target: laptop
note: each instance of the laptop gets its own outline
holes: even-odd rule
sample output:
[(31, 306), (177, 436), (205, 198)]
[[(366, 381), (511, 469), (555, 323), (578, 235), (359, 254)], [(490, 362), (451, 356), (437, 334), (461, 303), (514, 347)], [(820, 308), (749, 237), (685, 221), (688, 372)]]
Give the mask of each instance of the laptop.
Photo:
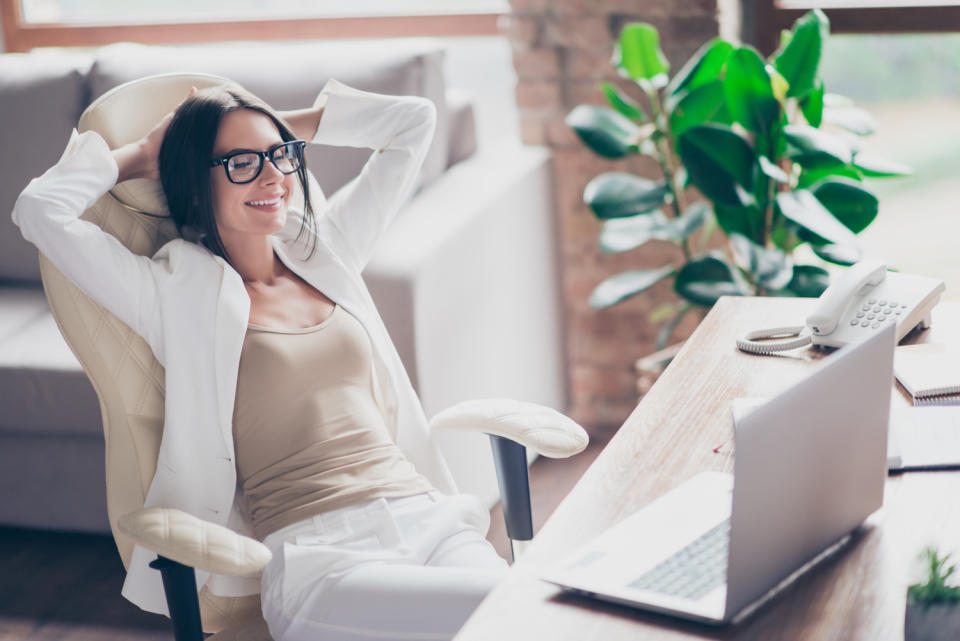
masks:
[(734, 475), (712, 472), (698, 475), (585, 544), (541, 576), (569, 592), (714, 624), (738, 620), (796, 572), (841, 545), (847, 535), (882, 504), (887, 468), (887, 433), (893, 378), (894, 327), (890, 325), (867, 340), (841, 349), (820, 363), (807, 377), (734, 420)]

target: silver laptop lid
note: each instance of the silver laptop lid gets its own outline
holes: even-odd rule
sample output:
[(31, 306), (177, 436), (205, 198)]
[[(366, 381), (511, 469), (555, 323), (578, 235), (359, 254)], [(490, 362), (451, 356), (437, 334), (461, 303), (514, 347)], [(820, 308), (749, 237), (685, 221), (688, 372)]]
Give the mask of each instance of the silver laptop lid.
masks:
[(886, 441), (893, 376), (892, 367), (895, 337), (892, 323), (866, 341), (844, 348), (830, 357), (810, 375), (735, 422), (734, 486), (730, 536), (726, 613), (730, 616), (740, 611), (851, 530), (882, 505), (886, 473)]

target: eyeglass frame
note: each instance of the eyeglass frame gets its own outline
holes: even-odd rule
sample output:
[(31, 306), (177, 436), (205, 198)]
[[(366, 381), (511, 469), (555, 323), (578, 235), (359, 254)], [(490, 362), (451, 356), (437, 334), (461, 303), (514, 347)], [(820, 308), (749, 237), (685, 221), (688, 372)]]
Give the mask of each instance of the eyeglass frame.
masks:
[[(220, 158), (211, 161), (211, 168), (219, 166), (223, 166), (228, 181), (234, 184), (247, 184), (254, 181), (261, 175), (264, 165), (264, 159), (268, 159), (281, 174), (287, 175), (297, 172), (303, 165), (303, 155), (306, 141), (298, 139), (285, 141), (274, 146), (264, 151), (256, 151), (248, 150), (232, 152)], [(228, 168), (229, 161), (234, 157), (248, 154), (257, 155), (259, 164), (257, 171), (249, 180), (241, 181), (237, 181), (233, 179)], [(300, 161), (297, 167), (289, 172), (285, 172), (278, 167), (272, 156), (275, 151), (281, 148), (293, 144)]]

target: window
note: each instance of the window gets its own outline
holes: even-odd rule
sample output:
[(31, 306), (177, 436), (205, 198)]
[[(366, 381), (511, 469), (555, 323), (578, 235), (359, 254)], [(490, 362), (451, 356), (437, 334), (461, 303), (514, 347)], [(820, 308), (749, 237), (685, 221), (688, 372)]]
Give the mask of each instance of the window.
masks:
[(780, 31), (813, 6), (822, 8), (831, 21), (831, 32), (820, 67), (826, 91), (848, 97), (873, 115), (877, 123), (876, 132), (862, 141), (870, 152), (909, 165), (914, 173), (908, 177), (868, 181), (867, 188), (880, 199), (880, 212), (874, 223), (860, 236), (865, 252), (902, 271), (941, 277), (947, 282), (946, 299), (960, 300), (960, 265), (954, 259), (960, 223), (955, 213), (956, 178), (960, 173), (960, 158), (954, 150), (960, 135), (960, 51), (960, 0), (756, 0), (754, 16), (743, 16), (753, 35), (752, 41), (766, 54), (775, 50)]
[(747, 29), (746, 39), (752, 42), (762, 51), (768, 54), (777, 48), (780, 31), (788, 27), (807, 10), (816, 7), (822, 8), (830, 19), (832, 33), (936, 33), (960, 31), (960, 0), (758, 0), (744, 3), (754, 8), (754, 15), (744, 16)]
[(130, 0), (0, 0), (0, 19), (3, 25), (5, 46), (8, 51), (25, 51), (37, 46), (93, 46), (123, 40), (147, 43), (182, 43), (237, 39), (296, 39), (364, 37), (497, 35), (497, 18), (510, 10), (506, 0), (358, 0), (346, 3), (341, 0), (207, 0), (166, 0), (162, 2), (134, 2)]
[(862, 139), (867, 151), (912, 167), (913, 174), (905, 177), (868, 180), (865, 186), (880, 199), (880, 212), (873, 224), (860, 235), (865, 252), (904, 272), (941, 277), (948, 285), (945, 299), (960, 300), (960, 264), (955, 259), (960, 231), (960, 221), (955, 212), (960, 159), (955, 147), (960, 135), (960, 34), (843, 34), (830, 36), (820, 68), (827, 92), (844, 95), (869, 112), (877, 122), (876, 132)]

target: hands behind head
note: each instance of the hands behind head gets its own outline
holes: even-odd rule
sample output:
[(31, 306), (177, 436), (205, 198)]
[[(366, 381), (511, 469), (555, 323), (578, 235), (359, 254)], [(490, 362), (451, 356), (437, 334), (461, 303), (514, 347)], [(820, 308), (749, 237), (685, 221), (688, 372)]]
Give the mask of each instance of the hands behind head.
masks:
[(185, 98), (172, 110), (161, 119), (144, 137), (137, 141), (113, 150), (113, 154), (118, 166), (118, 183), (135, 178), (147, 178), (155, 180), (160, 180), (158, 157), (165, 133), (177, 110), (182, 103), (197, 91), (197, 87), (192, 87)]

